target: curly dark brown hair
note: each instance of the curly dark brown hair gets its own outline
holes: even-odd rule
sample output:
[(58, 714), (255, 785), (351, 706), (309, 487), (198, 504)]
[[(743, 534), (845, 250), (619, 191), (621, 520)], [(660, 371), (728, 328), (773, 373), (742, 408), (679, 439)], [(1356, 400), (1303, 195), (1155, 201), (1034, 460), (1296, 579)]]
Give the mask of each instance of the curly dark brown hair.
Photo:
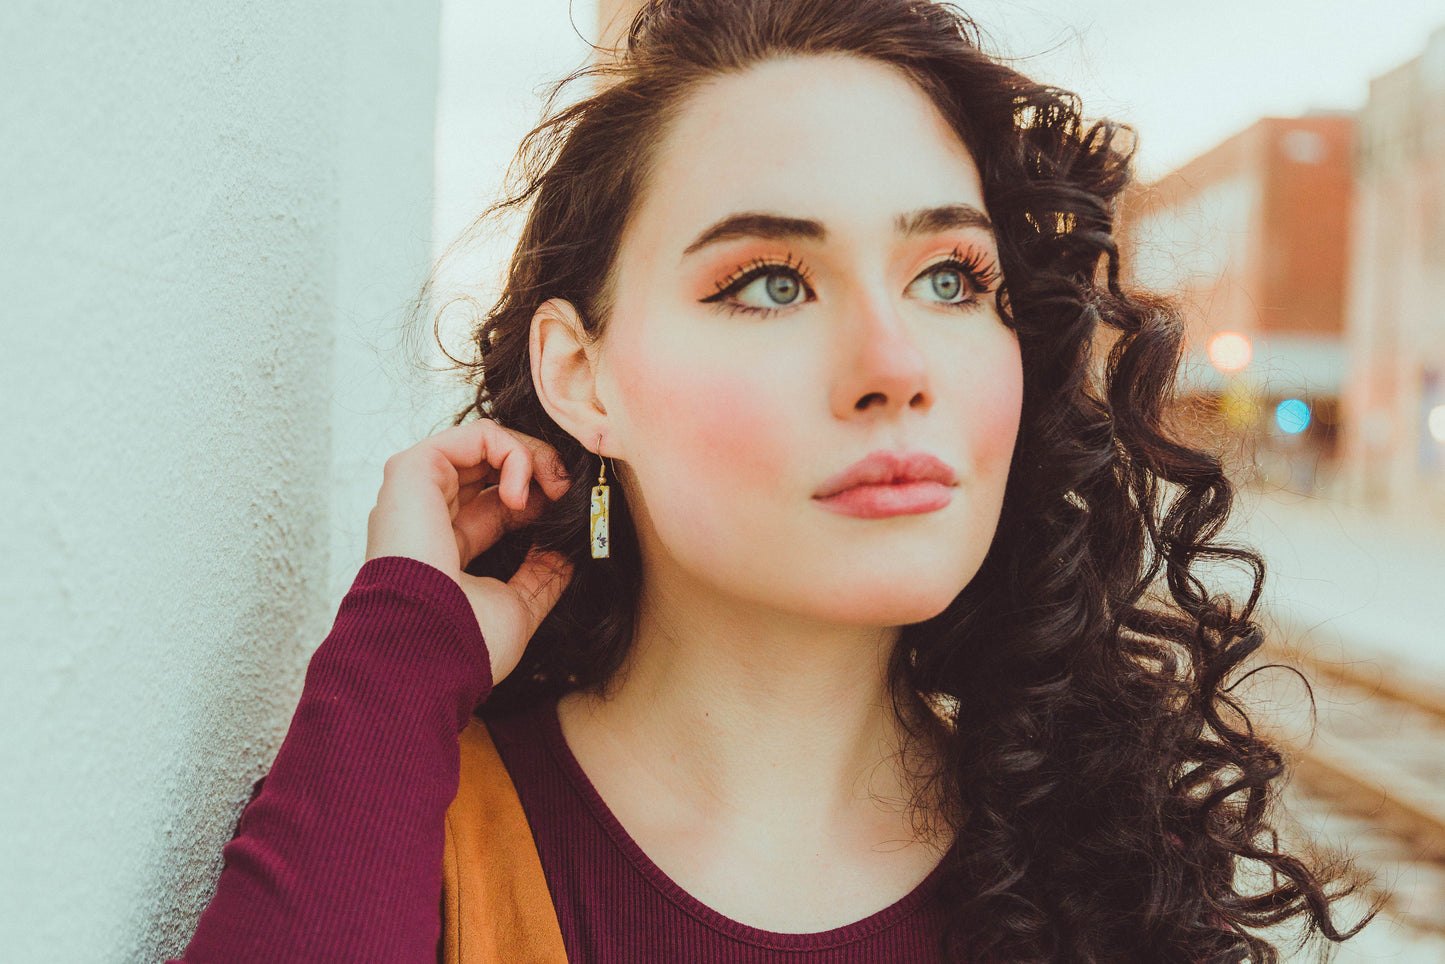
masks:
[[(1331, 903), (1357, 887), (1347, 865), (1286, 853), (1271, 825), (1285, 766), (1280, 748), (1256, 733), (1231, 685), (1263, 641), (1254, 614), (1264, 574), (1258, 555), (1219, 540), (1234, 494), (1219, 457), (1183, 442), (1167, 423), (1182, 346), (1181, 320), (1169, 301), (1122, 287), (1113, 226), (1115, 202), (1129, 180), (1133, 135), (1119, 124), (1084, 122), (1074, 94), (1035, 83), (983, 51), (976, 24), (948, 4), (911, 0), (652, 0), (635, 16), (620, 54), (573, 73), (553, 89), (544, 121), (526, 137), (514, 168), (516, 188), (481, 216), (525, 212), (526, 221), (499, 299), (475, 327), (475, 357), (456, 361), (477, 393), (453, 423), (484, 415), (554, 446), (575, 482), (535, 525), (509, 535), (467, 567), (472, 574), (509, 577), (531, 544), (558, 550), (575, 561), (575, 575), (512, 673), (492, 694), (488, 710), (532, 704), (582, 687), (603, 691), (627, 655), (641, 580), (638, 545), (624, 499), (614, 494), (611, 558), (601, 565), (588, 558), (587, 499), (596, 457), (548, 417), (534, 390), (527, 348), (532, 314), (549, 298), (570, 300), (593, 337), (606, 330), (619, 237), (645, 183), (669, 118), (700, 81), (781, 56), (840, 53), (881, 62), (903, 72), (933, 101), (975, 159), (1002, 260), (1001, 312), (1018, 337), (1025, 371), (1022, 420), (997, 533), (978, 574), (938, 617), (903, 628), (890, 664), (899, 715), (935, 753), (927, 789), (957, 833), (941, 895), (948, 905), (945, 958), (1018, 962), (1274, 962), (1279, 952), (1257, 929), (1292, 920), (1334, 942), (1353, 936), (1374, 914), (1344, 932), (1333, 921)], [(1206, 589), (1199, 566), (1223, 560), (1252, 569), (1253, 590), (1241, 605)], [(1246, 864), (1265, 872), (1271, 885), (1253, 893), (1240, 880)], [(578, 81), (589, 81), (588, 96), (558, 108), (559, 95)]]

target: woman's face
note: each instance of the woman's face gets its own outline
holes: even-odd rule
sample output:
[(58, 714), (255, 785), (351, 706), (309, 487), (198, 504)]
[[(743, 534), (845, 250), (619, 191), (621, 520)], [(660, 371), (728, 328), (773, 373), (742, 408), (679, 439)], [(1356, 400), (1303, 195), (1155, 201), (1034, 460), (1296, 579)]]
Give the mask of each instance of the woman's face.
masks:
[[(900, 73), (872, 61), (836, 56), (782, 58), (713, 81), (693, 93), (666, 132), (652, 173), (624, 234), (616, 267), (616, 303), (600, 348), (596, 392), (607, 413), (606, 451), (626, 460), (647, 579), (798, 617), (857, 625), (902, 625), (938, 614), (976, 573), (996, 528), (1020, 415), (1023, 376), (1016, 337), (997, 314), (998, 260), (973, 159), (926, 96)], [(953, 484), (932, 479), (892, 485), (884, 472), (867, 487), (824, 500), (830, 481), (873, 453), (932, 456), (946, 465)]]

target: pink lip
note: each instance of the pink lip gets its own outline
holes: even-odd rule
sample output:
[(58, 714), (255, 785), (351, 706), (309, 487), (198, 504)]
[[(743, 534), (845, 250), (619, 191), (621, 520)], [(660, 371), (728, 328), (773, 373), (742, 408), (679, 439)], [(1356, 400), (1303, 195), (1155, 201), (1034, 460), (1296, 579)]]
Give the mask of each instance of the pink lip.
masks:
[(951, 467), (934, 456), (924, 453), (898, 453), (879, 451), (871, 454), (824, 482), (813, 496), (827, 508), (844, 514), (865, 518), (874, 518), (935, 511), (947, 505), (952, 499), (951, 489), (956, 483), (956, 476)]

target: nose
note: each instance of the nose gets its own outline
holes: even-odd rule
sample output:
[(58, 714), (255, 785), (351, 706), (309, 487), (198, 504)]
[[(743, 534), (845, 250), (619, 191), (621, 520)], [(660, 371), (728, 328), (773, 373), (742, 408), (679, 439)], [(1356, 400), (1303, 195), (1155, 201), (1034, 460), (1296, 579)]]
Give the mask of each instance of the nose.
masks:
[(925, 353), (895, 307), (882, 298), (869, 298), (854, 303), (854, 309), (840, 325), (840, 360), (834, 382), (831, 404), (835, 417), (846, 419), (871, 411), (878, 415), (894, 415), (910, 409), (925, 413), (935, 401)]

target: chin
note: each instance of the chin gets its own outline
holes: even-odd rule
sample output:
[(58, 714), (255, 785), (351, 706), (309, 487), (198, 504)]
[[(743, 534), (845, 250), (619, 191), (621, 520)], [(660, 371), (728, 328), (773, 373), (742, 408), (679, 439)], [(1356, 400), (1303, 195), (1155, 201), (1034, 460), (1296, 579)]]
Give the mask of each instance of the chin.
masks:
[(851, 625), (900, 626), (926, 621), (942, 613), (964, 588), (965, 583), (949, 580), (904, 579), (895, 581), (874, 581), (866, 587), (842, 586), (827, 594), (828, 602), (824, 604), (826, 618)]

